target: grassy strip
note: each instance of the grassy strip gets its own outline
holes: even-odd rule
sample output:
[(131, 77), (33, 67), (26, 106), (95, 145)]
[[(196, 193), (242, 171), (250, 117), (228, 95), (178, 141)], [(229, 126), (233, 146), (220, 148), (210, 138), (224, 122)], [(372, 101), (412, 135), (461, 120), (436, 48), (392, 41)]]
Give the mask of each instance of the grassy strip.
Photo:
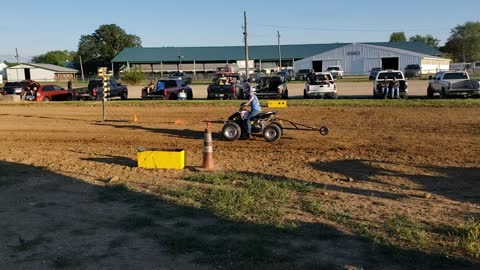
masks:
[(459, 249), (464, 251), (471, 256), (475, 258), (480, 258), (480, 221), (473, 219), (469, 219), (464, 223), (453, 226), (449, 231), (449, 235), (454, 239), (451, 243), (451, 247), (455, 250)]
[[(267, 268), (279, 262), (287, 269), (298, 267), (299, 257), (291, 254), (311, 254), (319, 251), (313, 241), (343, 241), (348, 236), (334, 226), (317, 223), (305, 223), (289, 219), (289, 214), (303, 211), (330, 221), (347, 229), (368, 242), (372, 241), (377, 248), (368, 263), (390, 263), (405, 265), (405, 269), (411, 269), (418, 266), (437, 266), (443, 264), (448, 255), (460, 255), (478, 259), (479, 249), (480, 223), (474, 220), (448, 228), (441, 238), (433, 231), (429, 231), (405, 216), (392, 215), (379, 224), (366, 221), (360, 221), (348, 213), (334, 211), (326, 207), (315, 194), (321, 190), (301, 181), (282, 177), (227, 172), (221, 173), (189, 174), (181, 185), (161, 186), (155, 192), (162, 200), (157, 197), (133, 192), (121, 184), (107, 186), (99, 192), (99, 199), (104, 202), (119, 201), (132, 204), (135, 214), (129, 214), (107, 226), (115, 226), (129, 232), (143, 232), (145, 237), (151, 237), (169, 252), (175, 255), (186, 254), (195, 254), (195, 261), (202, 264), (210, 264), (218, 267), (242, 269)], [(172, 226), (157, 220), (178, 220)], [(332, 269), (337, 269), (339, 265), (331, 264)], [(441, 255), (431, 255), (430, 252), (436, 252)], [(311, 269), (319, 269), (318, 264)], [(441, 245), (436, 251), (433, 247)], [(446, 263), (453, 263), (447, 259)]]
[[(342, 99), (334, 100), (312, 99), (292, 99), (288, 100), (288, 107), (480, 107), (480, 99), (418, 99), (400, 100), (366, 99)], [(125, 106), (130, 107), (204, 107), (238, 107), (239, 103), (244, 102), (241, 100), (202, 100), (180, 101), (148, 100), (129, 100), (125, 101), (113, 100), (108, 103), (108, 106), (115, 107), (121, 107)], [(69, 102), (32, 103), (28, 102), (22, 103), (7, 103), (1, 105), (3, 106), (18, 106), (33, 107), (56, 106), (99, 107), (102, 103), (98, 101), (68, 101)], [(267, 107), (268, 101), (261, 100), (261, 105)]]

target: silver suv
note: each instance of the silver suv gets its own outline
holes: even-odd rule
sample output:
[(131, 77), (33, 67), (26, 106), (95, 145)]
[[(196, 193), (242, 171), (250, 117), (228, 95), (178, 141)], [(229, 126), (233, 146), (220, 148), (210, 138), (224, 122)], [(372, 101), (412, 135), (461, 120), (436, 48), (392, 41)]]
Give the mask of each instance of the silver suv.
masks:
[(381, 67), (375, 67), (371, 69), (369, 75), (369, 80), (373, 80), (375, 79), (377, 75), (382, 69)]

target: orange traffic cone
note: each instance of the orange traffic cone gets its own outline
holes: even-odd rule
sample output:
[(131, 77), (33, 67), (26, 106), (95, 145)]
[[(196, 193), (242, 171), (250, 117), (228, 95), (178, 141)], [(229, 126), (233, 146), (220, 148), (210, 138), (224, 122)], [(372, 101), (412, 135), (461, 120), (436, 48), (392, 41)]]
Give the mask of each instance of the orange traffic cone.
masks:
[(138, 122), (138, 119), (135, 113), (133, 116), (133, 120), (131, 121), (135, 122)]
[(209, 122), (207, 123), (207, 127), (205, 130), (204, 142), (203, 153), (203, 163), (202, 168), (205, 169), (213, 169), (214, 167), (213, 152), (212, 138), (211, 129), (211, 123)]

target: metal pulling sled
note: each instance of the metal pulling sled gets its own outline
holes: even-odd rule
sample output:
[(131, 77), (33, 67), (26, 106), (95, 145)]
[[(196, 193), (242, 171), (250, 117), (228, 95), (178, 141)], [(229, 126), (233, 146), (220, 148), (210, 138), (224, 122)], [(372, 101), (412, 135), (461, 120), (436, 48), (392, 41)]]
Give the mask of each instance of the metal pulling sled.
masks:
[(314, 127), (310, 126), (300, 123), (285, 119), (280, 119), (279, 117), (279, 121), (288, 123), (294, 127), (287, 127), (283, 126), (283, 129), (288, 130), (294, 130), (313, 131), (319, 131), (321, 135), (325, 136), (329, 134), (329, 130), (327, 127), (323, 126), (322, 126), (319, 128)]

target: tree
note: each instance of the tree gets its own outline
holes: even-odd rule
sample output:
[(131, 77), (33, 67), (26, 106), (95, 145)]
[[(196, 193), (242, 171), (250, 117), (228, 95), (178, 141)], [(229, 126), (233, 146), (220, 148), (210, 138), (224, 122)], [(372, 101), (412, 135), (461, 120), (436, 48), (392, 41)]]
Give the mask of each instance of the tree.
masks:
[(390, 36), (390, 40), (388, 41), (393, 42), (403, 42), (407, 41), (407, 39), (404, 32), (393, 32)]
[[(102, 25), (90, 35), (82, 35), (79, 42), (78, 49), (78, 55), (81, 56), (84, 64), (84, 68), (86, 72), (96, 72), (97, 67), (104, 66), (109, 67), (112, 59), (125, 48), (136, 47), (141, 47), (141, 39), (135, 35), (128, 34), (120, 27), (114, 24), (107, 25)], [(118, 65), (114, 70), (118, 73)]]
[(442, 49), (443, 52), (450, 54), (453, 58), (455, 62), (471, 62), (480, 60), (480, 21), (475, 22), (469, 21), (462, 25), (458, 25), (451, 30), (451, 35), (448, 39), (446, 45)]
[(44, 54), (38, 55), (33, 57), (32, 60), (33, 63), (43, 63), (56, 65), (63, 66), (67, 65), (70, 62), (72, 62), (76, 53), (65, 50), (63, 51), (58, 50), (56, 51), (50, 51)]
[(440, 40), (436, 38), (435, 38), (431, 35), (424, 35), (426, 36), (418, 35), (418, 34), (409, 38), (409, 41), (422, 42), (434, 48), (438, 48), (439, 46)]

